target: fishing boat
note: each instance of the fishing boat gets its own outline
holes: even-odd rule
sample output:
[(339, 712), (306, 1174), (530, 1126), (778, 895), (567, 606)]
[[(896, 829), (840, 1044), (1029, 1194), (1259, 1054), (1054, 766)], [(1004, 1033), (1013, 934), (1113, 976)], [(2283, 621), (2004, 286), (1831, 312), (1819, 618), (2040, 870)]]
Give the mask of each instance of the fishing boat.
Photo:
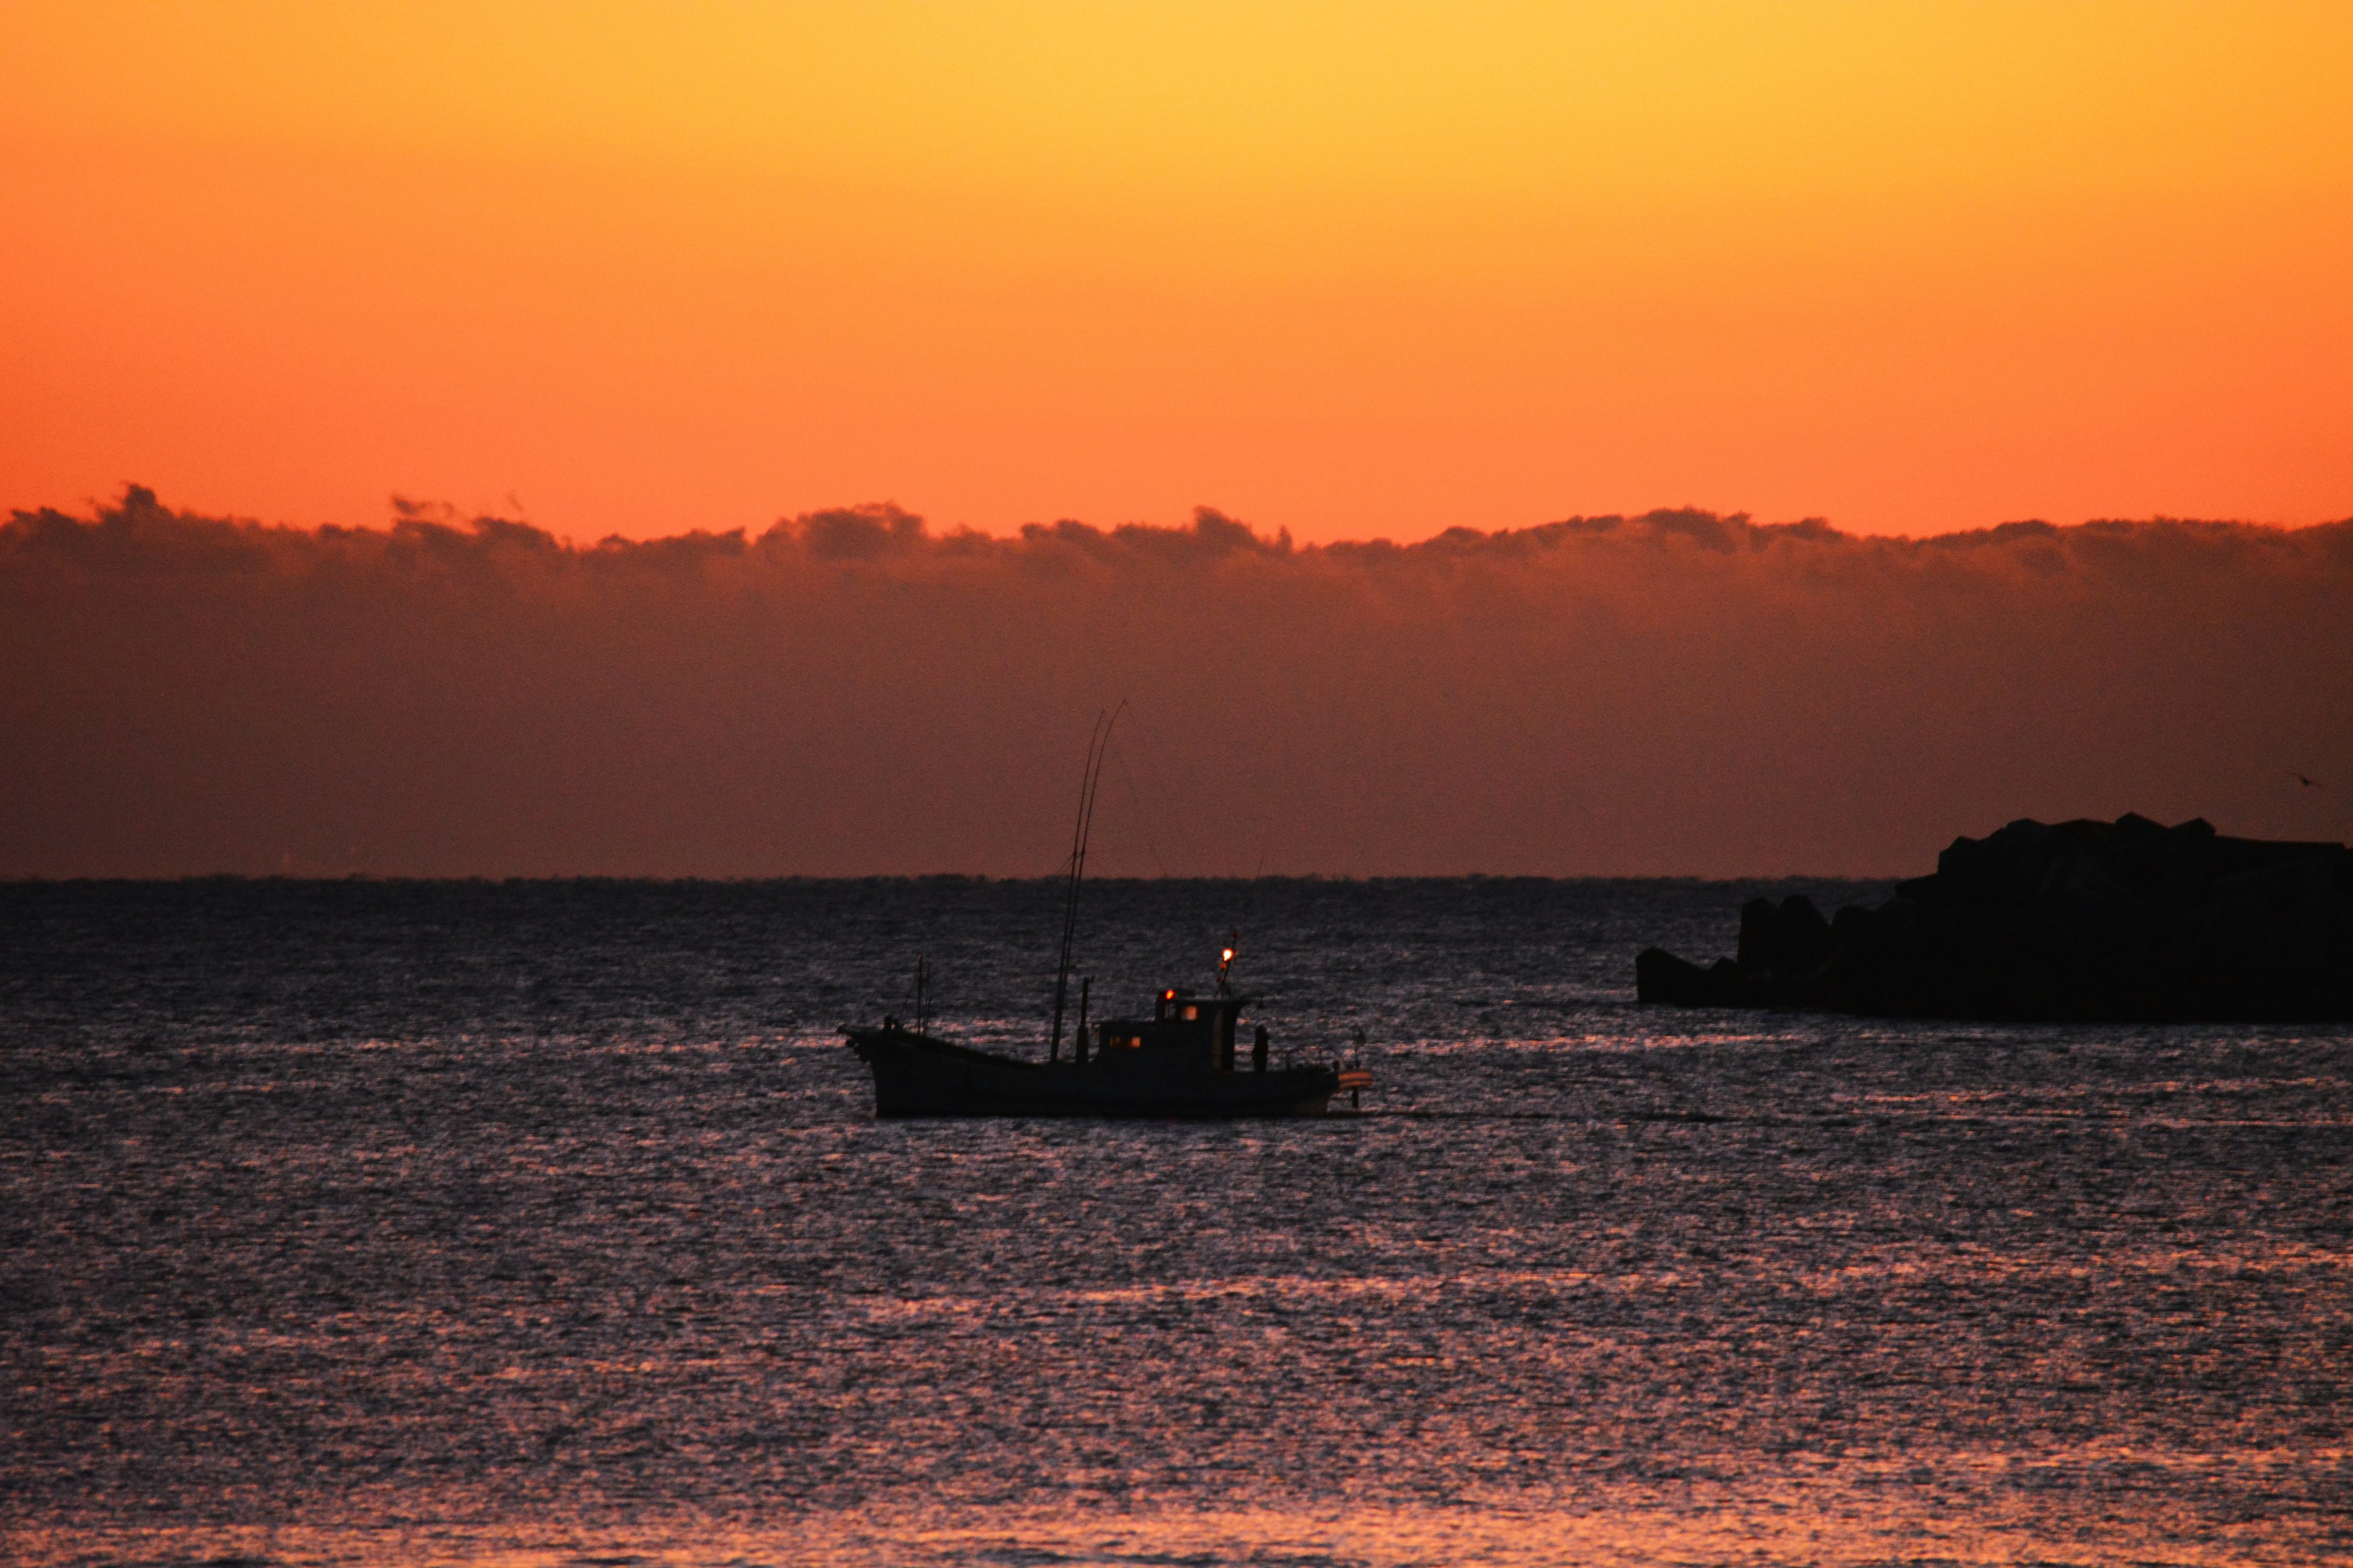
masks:
[(1078, 1117), (1200, 1120), (1321, 1116), (1343, 1089), (1355, 1104), (1371, 1080), (1360, 1061), (1274, 1066), (1268, 1030), (1257, 1027), (1245, 1066), (1236, 1047), (1242, 1012), (1253, 998), (1232, 994), (1228, 982), (1237, 949), (1230, 941), (1221, 952), (1215, 992), (1207, 997), (1169, 986), (1155, 994), (1150, 1016), (1087, 1022), (1090, 981), (1081, 980), (1077, 1023), (1069, 1057), (1062, 1050), (1079, 906), (1097, 788), (1116, 711), (1098, 720), (1084, 767), (1067, 884), (1061, 945), (1045, 1060), (1025, 1059), (963, 1046), (933, 1035), (922, 1005), (922, 968), (913, 1027), (887, 1016), (879, 1026), (847, 1026), (841, 1032), (873, 1075), (877, 1117)]
[(1271, 1067), (1252, 1048), (1253, 1064), (1236, 1065), (1238, 1016), (1250, 998), (1232, 995), (1200, 998), (1170, 988), (1160, 993), (1150, 1018), (1106, 1020), (1077, 1036), (1071, 1056), (1029, 1061), (962, 1046), (893, 1020), (877, 1027), (844, 1029), (854, 1049), (873, 1073), (877, 1116), (1065, 1116), (1199, 1120), (1325, 1115), (1335, 1094), (1369, 1086), (1369, 1074), (1336, 1065)]

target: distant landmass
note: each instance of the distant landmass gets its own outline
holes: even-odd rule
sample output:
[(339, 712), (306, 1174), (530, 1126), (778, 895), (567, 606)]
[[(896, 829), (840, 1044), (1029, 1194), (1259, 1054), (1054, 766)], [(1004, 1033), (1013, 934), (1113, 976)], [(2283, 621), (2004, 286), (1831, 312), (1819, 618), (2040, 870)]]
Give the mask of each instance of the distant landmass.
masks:
[(1636, 959), (1641, 1001), (1690, 1006), (1800, 1008), (1879, 1016), (2058, 1021), (2353, 1021), (2353, 855), (2344, 845), (2222, 837), (2203, 818), (2168, 826), (2131, 813), (2116, 821), (2014, 822), (1983, 839), (1958, 837), (1940, 855), (1936, 873), (1904, 882), (1878, 907), (1847, 906), (1828, 920), (1806, 897), (1752, 900), (1743, 908), (1737, 953), (1704, 967), (1653, 946)]

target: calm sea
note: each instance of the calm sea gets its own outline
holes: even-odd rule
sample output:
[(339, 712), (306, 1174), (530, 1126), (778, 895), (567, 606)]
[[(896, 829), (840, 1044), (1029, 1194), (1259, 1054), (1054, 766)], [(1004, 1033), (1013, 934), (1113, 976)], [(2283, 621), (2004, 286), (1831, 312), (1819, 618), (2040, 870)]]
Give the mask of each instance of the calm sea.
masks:
[[(743, 884), (242, 882), (0, 886), (0, 1556), (14, 1563), (984, 1564), (1753, 1563), (2298, 1563), (2353, 1559), (2353, 1029), (1924, 1026), (1635, 1006), (1630, 962), (1652, 940), (1699, 956), (1728, 949), (1747, 885), (1491, 880), (1112, 883), (1089, 888), (1080, 951), (1100, 1015), (1135, 1010), (1159, 984), (1208, 984), (1218, 945), (1240, 930), (1238, 980), (1283, 1052), (1314, 1057), (1362, 1026), (1378, 1084), (1359, 1118), (1284, 1125), (881, 1122), (839, 1026), (911, 1010), (914, 963), (928, 960), (942, 1028), (980, 1043), (1040, 1053), (1060, 912), (1049, 884), (950, 880)], [(1879, 889), (1813, 885), (1824, 908)]]

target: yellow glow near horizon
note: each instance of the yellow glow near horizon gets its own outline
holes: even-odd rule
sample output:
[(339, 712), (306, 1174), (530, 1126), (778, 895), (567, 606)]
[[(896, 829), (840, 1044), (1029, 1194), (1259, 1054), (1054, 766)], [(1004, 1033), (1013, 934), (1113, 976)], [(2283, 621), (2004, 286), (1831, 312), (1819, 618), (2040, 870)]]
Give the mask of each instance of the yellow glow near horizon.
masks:
[(949, 522), (1176, 515), (1200, 500), (1311, 536), (1418, 532), (1683, 500), (1913, 531), (2037, 513), (2213, 511), (2290, 521), (2353, 510), (2353, 408), (2334, 368), (2353, 347), (2353, 7), (2274, 5), (84, 5), (0, 8), (0, 171), (12, 189), (0, 313), (20, 371), (1, 405), (0, 503), (61, 502), (140, 477), (184, 503), (367, 521), (395, 488), (487, 506), (519, 489), (563, 531), (639, 533), (890, 495)]

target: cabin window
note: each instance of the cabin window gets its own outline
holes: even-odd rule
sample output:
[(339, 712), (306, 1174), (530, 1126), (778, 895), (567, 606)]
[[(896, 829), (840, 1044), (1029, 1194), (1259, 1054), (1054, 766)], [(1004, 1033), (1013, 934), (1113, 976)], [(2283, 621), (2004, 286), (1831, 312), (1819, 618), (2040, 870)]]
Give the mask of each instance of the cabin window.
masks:
[(1198, 1016), (1198, 1010), (1197, 1005), (1187, 1005), (1182, 1008), (1181, 1016), (1186, 1021), (1197, 1021)]

